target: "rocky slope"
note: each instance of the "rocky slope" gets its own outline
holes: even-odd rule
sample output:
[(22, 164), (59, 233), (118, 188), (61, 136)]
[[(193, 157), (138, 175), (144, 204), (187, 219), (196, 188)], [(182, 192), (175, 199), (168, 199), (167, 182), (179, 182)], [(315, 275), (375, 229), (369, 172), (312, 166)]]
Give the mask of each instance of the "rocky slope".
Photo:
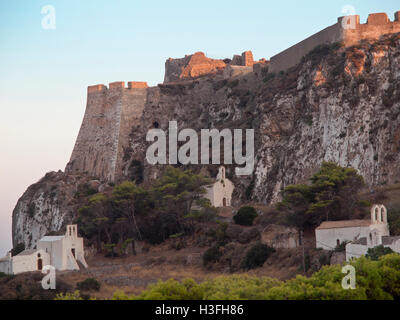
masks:
[(109, 186), (98, 181), (86, 176), (68, 175), (60, 171), (58, 172), (49, 172), (39, 181), (29, 187), (19, 200), (13, 212), (12, 229), (14, 247), (17, 243), (24, 243), (26, 248), (31, 248), (35, 247), (37, 240), (47, 234), (57, 234), (65, 232), (65, 225), (72, 222), (78, 208), (82, 205), (84, 200), (93, 193), (103, 190)]
[[(168, 121), (177, 120), (179, 129), (190, 128), (198, 130), (206, 128), (255, 129), (256, 166), (252, 176), (239, 178), (234, 176), (233, 166), (228, 166), (227, 175), (236, 185), (234, 197), (237, 204), (246, 199), (267, 203), (278, 201), (280, 192), (286, 185), (303, 181), (318, 168), (323, 160), (336, 162), (343, 166), (351, 166), (359, 170), (371, 188), (380, 185), (400, 182), (399, 158), (400, 140), (400, 34), (387, 36), (378, 42), (370, 43), (365, 41), (354, 47), (344, 48), (337, 46), (315, 48), (299, 65), (283, 73), (273, 75), (261, 70), (225, 80), (218, 75), (164, 84), (148, 89), (147, 100), (141, 120), (132, 130), (123, 160), (122, 177), (126, 179), (137, 179), (143, 177), (144, 184), (156, 178), (163, 167), (148, 165), (144, 159), (148, 144), (145, 139), (148, 129), (157, 126), (167, 131)], [(23, 241), (28, 246), (34, 246), (37, 238), (50, 231), (56, 231), (73, 218), (78, 204), (73, 201), (73, 195), (83, 180), (90, 181), (89, 177), (78, 177), (59, 172), (49, 174), (39, 182), (29, 188), (19, 201), (13, 213), (13, 244)], [(191, 168), (214, 174), (217, 166), (194, 166)]]

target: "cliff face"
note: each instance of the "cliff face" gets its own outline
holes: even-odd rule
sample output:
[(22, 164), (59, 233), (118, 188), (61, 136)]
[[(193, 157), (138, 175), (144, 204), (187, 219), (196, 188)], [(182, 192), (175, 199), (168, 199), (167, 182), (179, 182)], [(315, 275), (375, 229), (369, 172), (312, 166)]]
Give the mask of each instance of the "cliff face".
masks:
[[(149, 144), (145, 138), (148, 130), (157, 127), (167, 131), (169, 121), (177, 120), (179, 129), (192, 128), (198, 132), (205, 128), (255, 129), (255, 168), (252, 176), (234, 177), (234, 166), (227, 166), (227, 175), (235, 184), (234, 203), (238, 204), (247, 198), (266, 203), (277, 201), (281, 190), (289, 184), (303, 181), (320, 166), (322, 161), (334, 161), (343, 166), (352, 166), (362, 174), (370, 187), (400, 182), (399, 158), (400, 140), (400, 35), (388, 35), (378, 42), (365, 41), (354, 47), (347, 48), (321, 47), (310, 53), (300, 64), (283, 74), (268, 74), (259, 68), (253, 72), (227, 79), (220, 75), (163, 84), (156, 87), (141, 89), (139, 102), (134, 102), (139, 94), (123, 87), (117, 97), (115, 91), (101, 91), (96, 99), (90, 96), (92, 113), (88, 119), (97, 119), (101, 124), (85, 123), (79, 148), (66, 173), (58, 173), (52, 178), (45, 178), (35, 185), (31, 186), (18, 202), (13, 214), (13, 244), (23, 241), (29, 246), (33, 246), (37, 238), (50, 231), (58, 230), (74, 217), (78, 204), (68, 200), (79, 183), (76, 179), (87, 179), (87, 175), (97, 176), (101, 180), (108, 180), (108, 165), (99, 167), (98, 163), (114, 163), (112, 172), (116, 182), (126, 179), (133, 179), (147, 183), (158, 177), (164, 166), (152, 166), (145, 161), (145, 153)], [(191, 166), (192, 169), (215, 174), (217, 165)], [(53, 199), (44, 191), (56, 187), (60, 195)], [(107, 138), (116, 152), (108, 153)], [(114, 125), (106, 119), (111, 113)], [(36, 203), (34, 210), (28, 208), (31, 203)]]
[(370, 43), (366, 41), (355, 47), (339, 50), (324, 57), (320, 60), (314, 56), (298, 66), (292, 74), (286, 77), (287, 89), (274, 95), (264, 92), (257, 104), (263, 120), (259, 129), (262, 140), (258, 155), (260, 160), (255, 173), (256, 181), (254, 196), (259, 200), (273, 201), (277, 199), (279, 191), (289, 183), (300, 181), (305, 178), (318, 167), (323, 160), (335, 162), (343, 166), (350, 166), (356, 168), (371, 188), (378, 185), (396, 183), (400, 181), (399, 161), (400, 135), (399, 119), (400, 107), (400, 38), (398, 34), (394, 36), (387, 36), (380, 42)]

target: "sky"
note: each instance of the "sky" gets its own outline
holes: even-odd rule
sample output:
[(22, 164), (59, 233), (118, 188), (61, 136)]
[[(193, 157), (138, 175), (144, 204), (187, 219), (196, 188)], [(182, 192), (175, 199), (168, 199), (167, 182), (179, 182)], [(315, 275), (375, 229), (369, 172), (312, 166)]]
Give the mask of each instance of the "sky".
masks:
[[(336, 22), (338, 17), (348, 13), (342, 11), (345, 6), (352, 6), (365, 23), (368, 13), (387, 12), (392, 20), (394, 12), (400, 10), (399, 0), (322, 1), (318, 0), (294, 1), (238, 1), (212, 0), (195, 1), (79, 0), (0, 0), (0, 238), (0, 258), (11, 248), (11, 219), (14, 206), (28, 186), (38, 181), (46, 172), (64, 170), (73, 148), (85, 110), (87, 86), (100, 83), (107, 84), (114, 81), (147, 81), (150, 86), (163, 82), (165, 59), (178, 58), (201, 50), (212, 58), (230, 58), (247, 50), (252, 50), (256, 60), (263, 58), (267, 59), (316, 32)], [(55, 9), (55, 28), (48, 30), (49, 11), (42, 13), (42, 8), (49, 5)]]

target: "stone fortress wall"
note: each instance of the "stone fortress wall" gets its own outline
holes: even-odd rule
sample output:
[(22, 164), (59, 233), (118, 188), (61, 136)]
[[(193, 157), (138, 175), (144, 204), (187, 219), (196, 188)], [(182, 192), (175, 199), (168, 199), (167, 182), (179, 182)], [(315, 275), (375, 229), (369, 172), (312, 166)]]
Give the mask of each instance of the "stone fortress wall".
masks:
[[(148, 98), (148, 94), (155, 91), (148, 87), (146, 82), (129, 82), (126, 88), (124, 82), (113, 82), (107, 87), (101, 84), (88, 87), (87, 105), (84, 117), (70, 160), (66, 168), (66, 172), (73, 173), (81, 172), (111, 182), (118, 180), (118, 176), (122, 171), (123, 158), (125, 151), (129, 146), (129, 135), (131, 131), (139, 122)], [(220, 76), (225, 79), (244, 75), (252, 72), (259, 75), (262, 68), (268, 67), (268, 72), (277, 72), (285, 70), (296, 65), (304, 56), (318, 45), (338, 42), (342, 42), (348, 47), (363, 39), (376, 39), (385, 34), (400, 32), (400, 10), (395, 15), (395, 21), (391, 22), (385, 13), (370, 14), (366, 24), (360, 24), (360, 16), (348, 16), (349, 21), (355, 21), (354, 29), (344, 29), (342, 25), (343, 17), (338, 18), (338, 22), (276, 55), (269, 61), (262, 59), (255, 62), (251, 51), (247, 51), (230, 59), (219, 60), (206, 57), (201, 51), (178, 60), (170, 58), (166, 61), (164, 83), (170, 83), (193, 79), (204, 76)]]
[(164, 83), (180, 81), (187, 79), (192, 79), (207, 75), (224, 74), (224, 77), (229, 77), (239, 75), (248, 72), (252, 72), (253, 68), (253, 65), (260, 64), (265, 64), (268, 62), (264, 59), (260, 59), (259, 61), (254, 61), (253, 55), (251, 51), (246, 51), (239, 55), (234, 55), (232, 59), (213, 59), (209, 58), (202, 52), (197, 52), (191, 55), (187, 55), (183, 58), (177, 59), (169, 58), (165, 64), (165, 72)]
[(114, 82), (109, 84), (109, 88), (102, 84), (88, 87), (87, 104), (86, 110), (78, 136), (69, 162), (66, 168), (66, 172), (71, 173), (86, 173), (92, 176), (113, 182), (116, 178), (116, 172), (121, 169), (124, 148), (128, 148), (128, 141), (131, 128), (139, 120), (145, 105), (147, 97), (147, 82), (128, 82), (127, 89), (124, 82)]
[(386, 13), (375, 13), (368, 16), (367, 24), (360, 24), (360, 15), (339, 17), (337, 23), (319, 32), (296, 44), (271, 58), (269, 68), (269, 72), (278, 72), (286, 70), (294, 66), (300, 62), (303, 57), (317, 46), (324, 44), (332, 44), (336, 42), (341, 42), (346, 46), (356, 45), (360, 40), (367, 39), (376, 39), (385, 34), (400, 32), (400, 11), (396, 11), (394, 22), (391, 22)]

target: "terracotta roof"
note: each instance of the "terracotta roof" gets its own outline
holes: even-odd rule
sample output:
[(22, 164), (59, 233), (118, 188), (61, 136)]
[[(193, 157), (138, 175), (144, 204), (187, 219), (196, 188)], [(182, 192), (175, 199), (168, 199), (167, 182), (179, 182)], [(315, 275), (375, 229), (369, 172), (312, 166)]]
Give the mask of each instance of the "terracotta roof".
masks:
[(358, 227), (367, 227), (371, 225), (371, 221), (369, 220), (342, 220), (340, 221), (326, 221), (322, 222), (320, 226), (316, 228), (316, 230), (325, 229), (339, 228)]

